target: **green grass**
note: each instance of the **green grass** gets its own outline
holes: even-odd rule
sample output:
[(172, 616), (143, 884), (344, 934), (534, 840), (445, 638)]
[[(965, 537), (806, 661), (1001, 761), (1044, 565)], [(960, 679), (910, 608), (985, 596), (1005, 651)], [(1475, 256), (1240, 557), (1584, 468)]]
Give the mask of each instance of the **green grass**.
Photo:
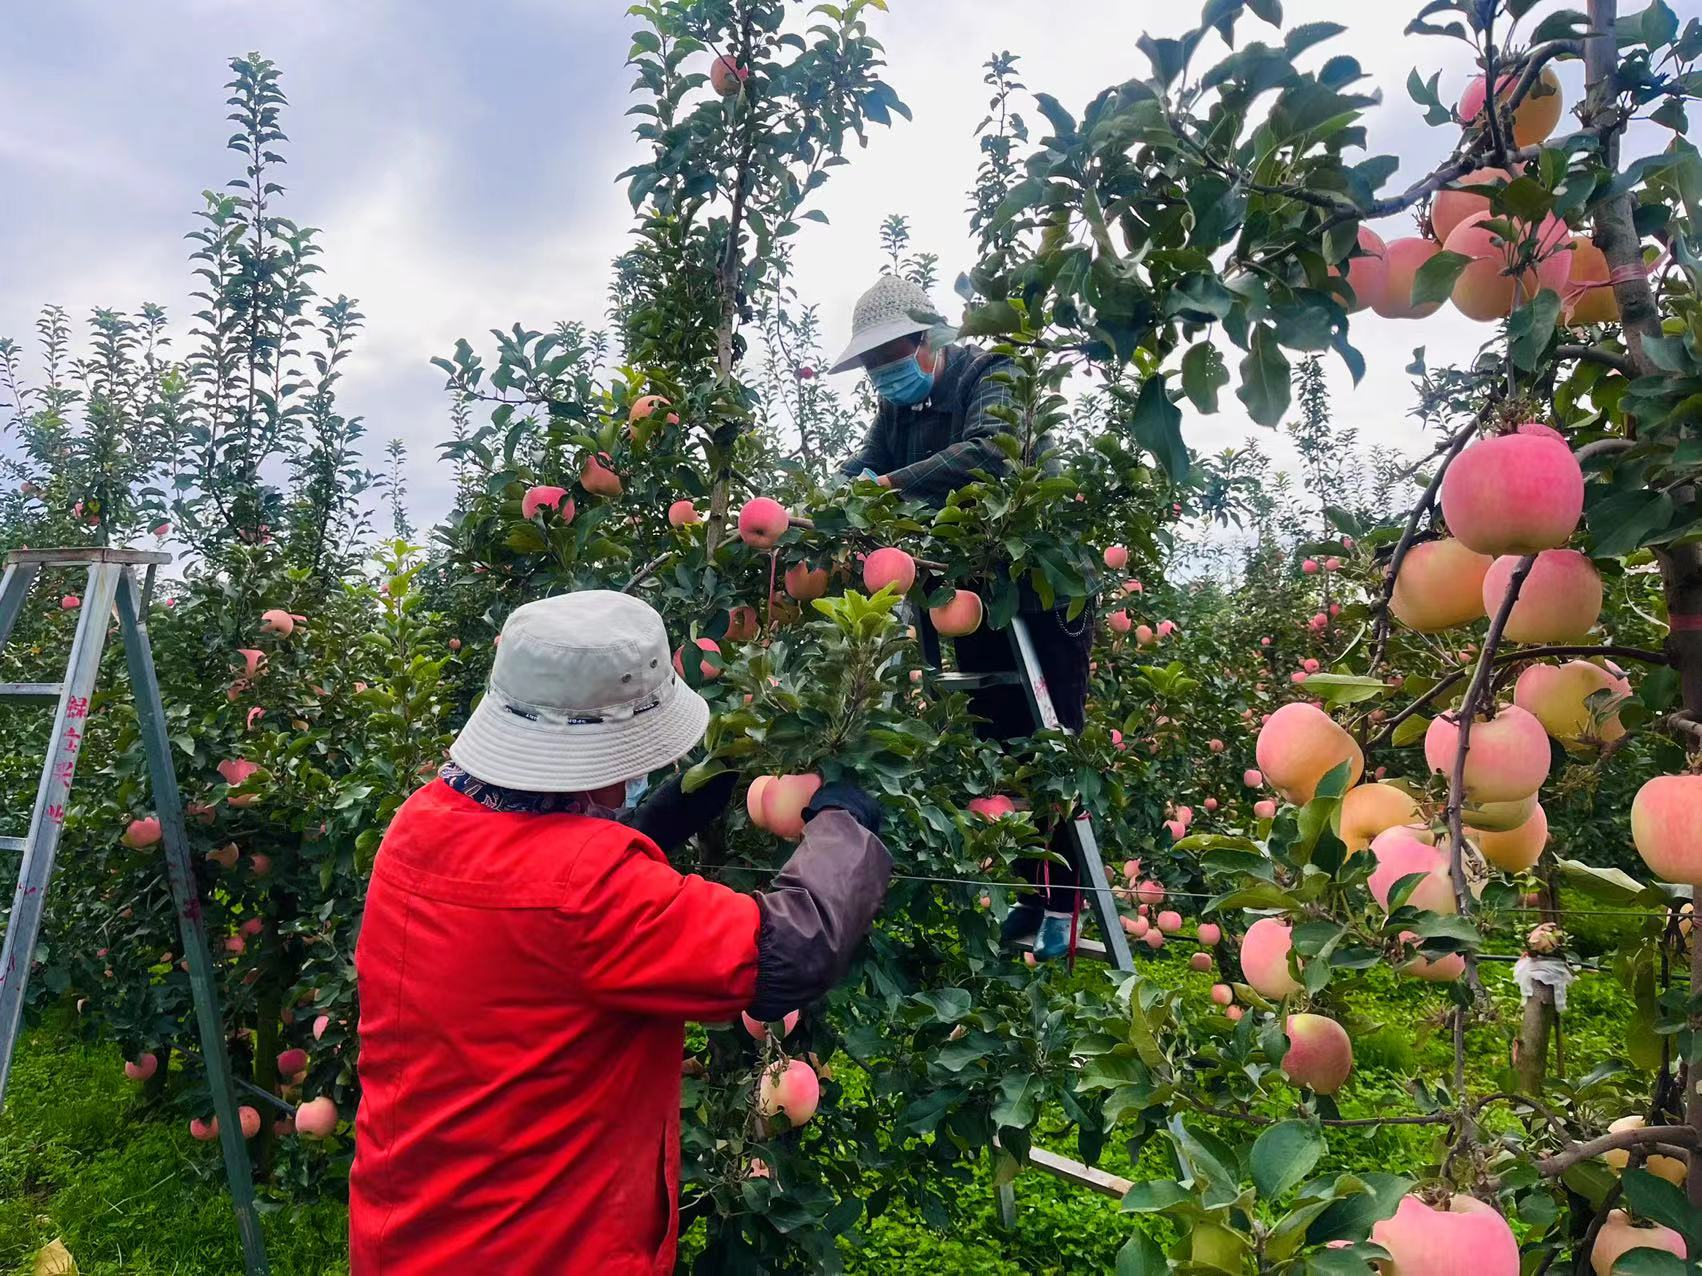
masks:
[[(0, 1125), (0, 1272), (28, 1274), (39, 1247), (59, 1236), (85, 1276), (225, 1276), (243, 1268), (217, 1146), (191, 1142), (176, 1118), (150, 1109), (136, 1086), (125, 1078), (117, 1049), (81, 1043), (61, 1024), (31, 1031), (20, 1044)], [(272, 1270), (278, 1276), (328, 1276), (346, 1271), (346, 1210), (340, 1203), (317, 1202), (267, 1210), (263, 1221)]]
[[(225, 1276), (242, 1268), (217, 1147), (190, 1142), (174, 1113), (152, 1107), (124, 1076), (116, 1048), (79, 1041), (75, 1019), (56, 1018), (27, 1035), (19, 1050), (0, 1133), (0, 1274), (29, 1273), (38, 1248), (60, 1236), (87, 1276)], [(1113, 1201), (1033, 1171), (1017, 1179), (1018, 1218), (1014, 1232), (999, 1229), (990, 1170), (984, 1163), (960, 1190), (958, 1218), (946, 1232), (931, 1227), (902, 1202), (862, 1226), (862, 1245), (845, 1249), (847, 1268), (853, 1273), (929, 1276), (940, 1271), (985, 1276), (1108, 1270), (1133, 1225)], [(1341, 1100), (1344, 1116), (1411, 1111), (1407, 1088), (1413, 1077), (1446, 1077), (1453, 1049), (1442, 1018), (1444, 999), (1431, 987), (1374, 970), (1352, 1000), (1364, 1018), (1355, 1031), (1356, 1070)], [(346, 1209), (338, 1200), (272, 1203), (263, 1214), (269, 1257), (278, 1276), (329, 1276), (346, 1272)], [(1564, 1020), (1569, 1070), (1575, 1075), (1619, 1051), (1627, 998), (1611, 974), (1581, 977)], [(1422, 1126), (1329, 1131), (1328, 1164), (1339, 1169), (1416, 1170), (1433, 1159), (1435, 1132)], [(1483, 968), (1499, 1016), (1468, 1034), (1468, 1065), (1475, 1089), (1493, 1088), (1504, 1069), (1519, 1008), (1508, 965), (1496, 963)], [(1159, 1139), (1133, 1165), (1119, 1140), (1107, 1146), (1103, 1168), (1133, 1179), (1170, 1176)], [(1141, 966), (1151, 977), (1180, 984), (1203, 1000), (1212, 976), (1193, 973), (1169, 955)], [(1073, 1156), (1073, 1138), (1037, 1130), (1037, 1141)], [(1486, 1117), (1493, 1124), (1512, 1119), (1502, 1106)]]

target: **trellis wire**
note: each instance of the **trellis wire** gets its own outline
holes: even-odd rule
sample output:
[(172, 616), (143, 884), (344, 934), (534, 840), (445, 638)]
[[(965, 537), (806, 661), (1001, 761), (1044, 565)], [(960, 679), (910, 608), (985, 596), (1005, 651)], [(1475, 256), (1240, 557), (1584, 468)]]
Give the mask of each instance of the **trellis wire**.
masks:
[[(1028, 883), (1003, 880), (935, 876), (893, 873), (892, 880), (934, 884), (974, 886), (990, 889), (1022, 890), (1033, 889)], [(1667, 917), (1670, 911), (1610, 910), (1565, 908), (1560, 912), (1572, 916), (1652, 918)], [(701, 866), (693, 870), (703, 876), (712, 876), (719, 872), (774, 873), (775, 867), (750, 864), (724, 864), (715, 866)], [(1164, 899), (1209, 900), (1219, 898), (1221, 893), (1188, 892), (1165, 887)], [(1553, 910), (1531, 906), (1497, 908), (1496, 912), (1542, 914)], [(1092, 887), (1052, 884), (1053, 891), (1087, 892)]]

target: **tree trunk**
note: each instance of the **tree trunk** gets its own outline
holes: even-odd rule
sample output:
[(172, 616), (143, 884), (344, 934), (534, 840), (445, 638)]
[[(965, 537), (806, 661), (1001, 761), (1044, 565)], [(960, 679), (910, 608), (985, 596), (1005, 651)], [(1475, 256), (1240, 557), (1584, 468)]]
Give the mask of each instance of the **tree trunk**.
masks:
[(1549, 1039), (1557, 1021), (1553, 990), (1545, 984), (1534, 984), (1531, 996), (1525, 1001), (1522, 1025), (1516, 1045), (1515, 1069), (1520, 1092), (1533, 1097), (1541, 1097), (1545, 1083)]
[[(1659, 370), (1644, 352), (1643, 341), (1660, 335), (1659, 318), (1635, 229), (1631, 194), (1625, 194), (1603, 204), (1594, 215), (1594, 241), (1607, 260), (1627, 351), (1638, 376), (1655, 375)], [(1691, 544), (1657, 550), (1667, 604), (1669, 627), (1666, 650), (1671, 665), (1679, 673), (1683, 705), (1690, 714), (1702, 714), (1702, 546)], [(1588, 12), (1591, 35), (1585, 50), (1587, 97), (1585, 123), (1594, 124), (1617, 112), (1617, 45), (1613, 35), (1618, 0), (1589, 0)], [(1702, 1133), (1702, 1087), (1694, 1069), (1679, 1065), (1685, 1078), (1685, 1121), (1695, 1130)], [(1692, 1153), (1687, 1191), (1690, 1203), (1702, 1209), (1702, 1157)], [(1691, 993), (1702, 987), (1702, 935), (1692, 933)], [(1618, 138), (1613, 135), (1603, 139), (1610, 164), (1617, 168)], [(1692, 1030), (1702, 1030), (1702, 1022), (1692, 1014)], [(1690, 492), (1674, 493), (1675, 499), (1691, 499)]]

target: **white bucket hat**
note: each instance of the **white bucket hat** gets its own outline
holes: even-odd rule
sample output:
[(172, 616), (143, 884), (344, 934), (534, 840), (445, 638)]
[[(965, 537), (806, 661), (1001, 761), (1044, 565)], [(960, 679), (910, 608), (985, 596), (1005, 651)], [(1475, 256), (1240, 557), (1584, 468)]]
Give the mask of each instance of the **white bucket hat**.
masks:
[(647, 603), (614, 591), (589, 590), (548, 598), (519, 607), (505, 622), (486, 692), (450, 749), (451, 760), (471, 775), (493, 785), (537, 792), (584, 792), (639, 776), (678, 760), (702, 739), (710, 716), (707, 703), (676, 676), (663, 619)]
[(924, 290), (915, 283), (894, 275), (884, 275), (859, 297), (853, 309), (851, 338), (847, 346), (828, 369), (831, 374), (854, 368), (865, 354), (893, 340), (910, 335), (929, 332), (942, 325), (938, 313)]

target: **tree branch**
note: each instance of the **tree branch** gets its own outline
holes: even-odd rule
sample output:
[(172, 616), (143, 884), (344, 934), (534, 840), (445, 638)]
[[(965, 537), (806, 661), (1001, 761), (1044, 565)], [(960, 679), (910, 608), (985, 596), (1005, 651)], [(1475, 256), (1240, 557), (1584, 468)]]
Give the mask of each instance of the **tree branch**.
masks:
[(1585, 56), (1587, 42), (1582, 39), (1556, 39), (1534, 47), (1507, 65), (1523, 67), (1522, 73), (1507, 97), (1505, 108), (1509, 113), (1516, 111), (1530, 91), (1545, 65), (1558, 56), (1565, 55), (1581, 58)]
[(1629, 355), (1585, 344), (1563, 343), (1556, 346), (1554, 352), (1557, 359), (1564, 360), (1571, 359), (1596, 363), (1610, 368), (1632, 379), (1639, 375), (1637, 366)]
[(1608, 455), (1629, 450), (1637, 445), (1633, 439), (1609, 438), (1594, 441), (1577, 450), (1575, 454), (1579, 462), (1601, 455)]
[(1702, 721), (1686, 711), (1679, 711), (1667, 716), (1664, 723), (1669, 728), (1687, 733), (1702, 741)]
[[(1598, 656), (1627, 659), (1654, 665), (1665, 665), (1669, 662), (1663, 653), (1647, 649), (1625, 646), (1552, 645), (1517, 649), (1496, 654), (1495, 661), (1497, 667), (1525, 660), (1561, 656), (1584, 657)], [(1366, 748), (1380, 748), (1388, 745), (1396, 727), (1467, 676), (1467, 670), (1455, 670), (1447, 675), (1387, 722), (1382, 733), (1367, 744)]]
[(1562, 1173), (1573, 1165), (1610, 1151), (1664, 1144), (1676, 1151), (1693, 1153), (1702, 1147), (1702, 1140), (1690, 1126), (1647, 1126), (1608, 1134), (1582, 1143), (1574, 1143), (1556, 1154), (1537, 1160), (1536, 1167), (1542, 1175), (1551, 1177)]

